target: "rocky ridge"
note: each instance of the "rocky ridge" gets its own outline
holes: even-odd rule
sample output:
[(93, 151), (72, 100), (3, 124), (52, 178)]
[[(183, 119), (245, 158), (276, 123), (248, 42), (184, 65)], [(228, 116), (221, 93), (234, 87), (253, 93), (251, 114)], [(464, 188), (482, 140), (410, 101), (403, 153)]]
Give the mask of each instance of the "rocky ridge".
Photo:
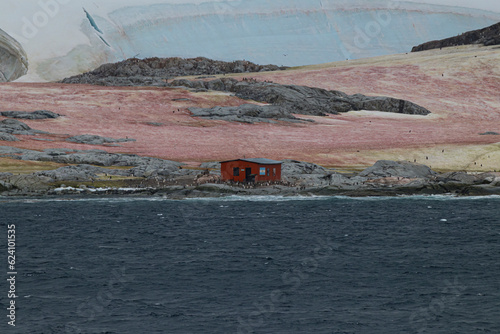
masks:
[(5, 117), (19, 119), (37, 120), (44, 119), (55, 119), (62, 116), (58, 114), (47, 110), (38, 110), (33, 112), (21, 111), (6, 111), (0, 112), (0, 115)]
[(349, 95), (340, 91), (332, 91), (312, 87), (293, 85), (285, 85), (269, 82), (260, 82), (253, 79), (245, 78), (241, 81), (231, 78), (219, 78), (212, 80), (197, 80), (175, 79), (169, 83), (169, 79), (179, 76), (225, 74), (281, 70), (286, 68), (280, 68), (274, 65), (261, 66), (245, 61), (236, 61), (231, 63), (216, 61), (201, 57), (189, 59), (174, 58), (129, 59), (120, 63), (103, 65), (94, 71), (62, 80), (62, 83), (75, 84), (88, 84), (110, 86), (137, 86), (180, 87), (198, 91), (205, 91), (209, 90), (232, 93), (241, 99), (270, 104), (272, 106), (253, 106), (246, 104), (239, 107), (229, 107), (219, 106), (215, 108), (189, 108), (194, 116), (217, 120), (237, 121), (246, 123), (284, 121), (294, 122), (299, 121), (292, 114), (323, 116), (356, 110), (368, 110), (417, 115), (427, 115), (431, 112), (423, 107), (406, 100), (382, 96), (367, 96), (360, 94)]
[(132, 142), (136, 141), (135, 139), (127, 138), (113, 139), (115, 138), (104, 137), (96, 135), (92, 135), (87, 134), (83, 135), (79, 135), (70, 137), (66, 139), (66, 141), (71, 142), (83, 144), (94, 145), (99, 145), (119, 143), (128, 142)]
[[(204, 91), (209, 90), (233, 93), (239, 98), (266, 103), (281, 107), (280, 109), (272, 108), (259, 109), (258, 114), (274, 114), (278, 116), (270, 118), (293, 119), (292, 114), (323, 116), (356, 110), (372, 110), (415, 115), (427, 115), (431, 112), (423, 107), (406, 100), (381, 96), (367, 96), (360, 94), (349, 95), (340, 91), (331, 91), (319, 88), (293, 85), (285, 85), (269, 82), (259, 82), (253, 79), (240, 81), (232, 78), (222, 78), (209, 81), (180, 79), (168, 82), (168, 77), (159, 74), (152, 76), (149, 68), (142, 71), (140, 65), (124, 70), (132, 65), (127, 61), (117, 64), (109, 64), (96, 70), (96, 74), (89, 73), (74, 77), (63, 79), (62, 83), (75, 83), (114, 86), (140, 86), (179, 87), (192, 89), (196, 91)], [(244, 106), (243, 110), (227, 109), (207, 110), (194, 109), (196, 113), (205, 114), (201, 117), (216, 119), (236, 120), (234, 116), (243, 115), (247, 116), (249, 106)], [(191, 75), (182, 69), (172, 69), (172, 73), (180, 75)], [(209, 61), (204, 58), (196, 58), (192, 61), (202, 59), (202, 63)], [(110, 65), (114, 65), (123, 70), (116, 73), (116, 67)], [(106, 70), (107, 66), (111, 66), (112, 70)], [(228, 115), (230, 111), (236, 112), (232, 115)], [(266, 117), (253, 116), (261, 119)]]
[(244, 104), (236, 107), (225, 107), (203, 108), (188, 108), (188, 109), (194, 117), (199, 117), (212, 120), (218, 120), (233, 121), (245, 123), (254, 123), (259, 122), (276, 123), (276, 121), (299, 122), (302, 120), (292, 115), (283, 108), (279, 106), (269, 105), (261, 106), (253, 104)]
[(29, 161), (42, 161), (66, 164), (91, 165), (106, 167), (134, 167), (138, 170), (131, 169), (131, 175), (143, 177), (144, 173), (136, 172), (142, 169), (146, 170), (150, 169), (154, 169), (158, 172), (167, 171), (176, 171), (184, 164), (177, 162), (149, 157), (143, 157), (133, 154), (127, 154), (111, 153), (101, 150), (86, 150), (64, 149), (47, 149), (43, 151), (37, 151), (6, 146), (0, 146), (0, 157)]
[(172, 81), (169, 85), (173, 87), (183, 87), (198, 91), (203, 90), (213, 90), (234, 93), (238, 98), (271, 104), (267, 106), (252, 106), (245, 104), (238, 107), (195, 108), (188, 109), (196, 116), (211, 119), (221, 119), (229, 121), (252, 122), (269, 122), (269, 119), (292, 121), (299, 121), (292, 114), (319, 116), (325, 116), (329, 114), (336, 114), (356, 110), (368, 110), (417, 115), (427, 115), (431, 112), (425, 108), (411, 102), (395, 98), (378, 96), (373, 97), (360, 94), (349, 95), (340, 91), (331, 91), (319, 88), (291, 85), (284, 85), (268, 82), (260, 82), (253, 80), (240, 81), (230, 78), (222, 78), (210, 81), (193, 81), (182, 79)]
[[(18, 111), (10, 111), (0, 112), (0, 116), (11, 117), (0, 121), (0, 141), (10, 141), (12, 142), (20, 140), (14, 135), (28, 135), (51, 134), (47, 132), (33, 129), (23, 122), (12, 118), (35, 120), (52, 119), (60, 117), (61, 115), (48, 111), (43, 110), (41, 111), (30, 112)], [(118, 146), (118, 143), (133, 142), (137, 140), (130, 138), (121, 138), (117, 139), (95, 135), (85, 134), (83, 135), (77, 135), (66, 138), (65, 141), (79, 144), (96, 145)], [(45, 139), (34, 138), (34, 139), (43, 140)]]
[(46, 133), (46, 132), (38, 130), (33, 129), (26, 124), (20, 121), (13, 119), (5, 119), (0, 122), (0, 136), (4, 136), (5, 138), (9, 138), (9, 134), (13, 139), (9, 141), (15, 141), (19, 140), (13, 135), (33, 135)]
[(185, 59), (176, 57), (171, 58), (153, 58), (141, 59), (133, 58), (125, 60), (121, 62), (105, 64), (94, 70), (83, 74), (64, 79), (60, 82), (71, 84), (87, 84), (111, 86), (132, 86), (144, 84), (149, 85), (161, 85), (165, 80), (181, 76), (206, 75), (211, 75), (231, 73), (243, 73), (284, 70), (288, 67), (279, 67), (275, 65), (258, 65), (248, 61), (242, 60), (228, 62), (213, 60), (202, 57)]
[(412, 48), (412, 52), (416, 52), (440, 48), (464, 45), (475, 44), (481, 44), (485, 46), (500, 45), (500, 22), (491, 26), (485, 28), (467, 32), (460, 35), (449, 38), (427, 42), (419, 45)]

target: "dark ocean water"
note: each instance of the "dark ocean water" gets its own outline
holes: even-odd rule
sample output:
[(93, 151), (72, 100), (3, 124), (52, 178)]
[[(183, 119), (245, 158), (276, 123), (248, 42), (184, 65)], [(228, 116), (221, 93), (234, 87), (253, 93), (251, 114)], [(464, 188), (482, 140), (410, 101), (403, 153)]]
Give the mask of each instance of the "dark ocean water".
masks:
[(328, 333), (332, 334), (451, 333), (500, 333), (500, 198), (451, 199), (442, 197), (414, 197), (410, 198), (349, 199), (343, 198), (288, 200), (276, 198), (183, 201), (122, 199), (53, 201), (41, 200), (4, 201), (0, 203), (3, 259), (7, 262), (7, 224), (16, 224), (16, 294), (16, 328), (7, 325), (7, 268), (2, 272), (0, 333)]

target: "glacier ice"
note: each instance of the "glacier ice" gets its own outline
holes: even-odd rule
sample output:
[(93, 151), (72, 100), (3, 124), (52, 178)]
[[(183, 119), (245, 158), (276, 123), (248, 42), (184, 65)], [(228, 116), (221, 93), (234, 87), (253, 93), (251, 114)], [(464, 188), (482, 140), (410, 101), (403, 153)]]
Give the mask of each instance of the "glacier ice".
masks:
[(24, 50), (18, 42), (2, 30), (0, 28), (0, 82), (12, 81), (26, 74), (28, 67), (28, 63), (27, 56)]
[(199, 56), (228, 61), (243, 59), (257, 63), (295, 66), (369, 57), (410, 51), (413, 46), (427, 41), (449, 37), (471, 30), (482, 28), (500, 21), (500, 11), (488, 11), (477, 9), (417, 2), (380, 0), (273, 0), (238, 0), (216, 1), (138, 0), (106, 1), (101, 4), (88, 0), (27, 0), (22, 2), (7, 0), (11, 9), (0, 12), (0, 21), (7, 32), (21, 42), (30, 57), (30, 69), (24, 81), (52, 81), (90, 70), (106, 62), (113, 62), (132, 57), (194, 57)]

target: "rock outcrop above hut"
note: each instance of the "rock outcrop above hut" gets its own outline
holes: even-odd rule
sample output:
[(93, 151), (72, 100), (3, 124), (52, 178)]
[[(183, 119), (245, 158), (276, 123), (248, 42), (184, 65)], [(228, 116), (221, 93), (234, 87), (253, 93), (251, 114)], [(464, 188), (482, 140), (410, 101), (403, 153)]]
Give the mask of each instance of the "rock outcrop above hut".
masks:
[(496, 45), (500, 45), (500, 22), (485, 28), (467, 32), (460, 35), (449, 38), (427, 42), (417, 46), (413, 47), (412, 52), (422, 51), (440, 48), (464, 45), (475, 44), (481, 44), (485, 46)]

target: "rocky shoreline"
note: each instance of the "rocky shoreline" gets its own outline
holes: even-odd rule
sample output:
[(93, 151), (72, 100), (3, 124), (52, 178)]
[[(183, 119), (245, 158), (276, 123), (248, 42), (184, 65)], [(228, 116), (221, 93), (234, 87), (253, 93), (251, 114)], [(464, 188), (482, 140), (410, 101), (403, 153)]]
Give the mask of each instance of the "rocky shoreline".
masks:
[(368, 196), (437, 195), (472, 196), (493, 195), (500, 195), (500, 172), (473, 174), (462, 172), (456, 172), (440, 174), (423, 165), (406, 162), (399, 162), (383, 160), (359, 173), (344, 174), (315, 164), (291, 160), (284, 160), (282, 168), (282, 181), (262, 184), (239, 184), (220, 181), (220, 165), (216, 162), (205, 162), (195, 169), (178, 162), (134, 155), (109, 153), (98, 150), (83, 151), (62, 149), (49, 149), (42, 152), (2, 146), (0, 150), (0, 157), (24, 161), (37, 161), (66, 164), (56, 169), (24, 174), (0, 173), (0, 197), (103, 196), (155, 196), (175, 199), (238, 196), (329, 196), (339, 195), (357, 197)]

